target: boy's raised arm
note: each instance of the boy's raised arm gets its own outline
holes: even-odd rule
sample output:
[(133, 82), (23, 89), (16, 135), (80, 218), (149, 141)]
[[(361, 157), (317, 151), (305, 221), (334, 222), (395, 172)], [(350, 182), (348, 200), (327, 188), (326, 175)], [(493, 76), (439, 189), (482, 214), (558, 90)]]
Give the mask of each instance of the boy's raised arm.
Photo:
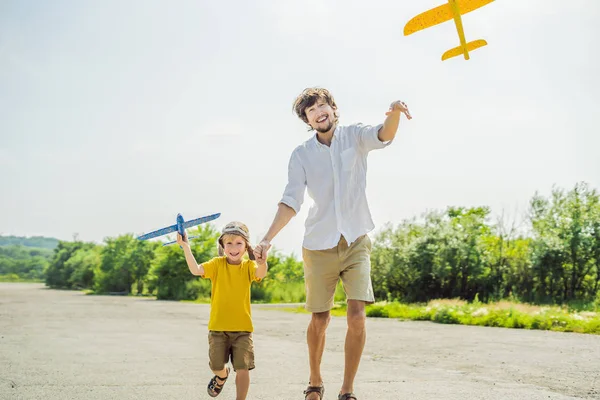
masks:
[(183, 237), (177, 232), (177, 243), (181, 246), (184, 251), (185, 256), (188, 267), (190, 271), (193, 275), (200, 276), (204, 275), (204, 269), (202, 264), (198, 264), (194, 257), (186, 235)]

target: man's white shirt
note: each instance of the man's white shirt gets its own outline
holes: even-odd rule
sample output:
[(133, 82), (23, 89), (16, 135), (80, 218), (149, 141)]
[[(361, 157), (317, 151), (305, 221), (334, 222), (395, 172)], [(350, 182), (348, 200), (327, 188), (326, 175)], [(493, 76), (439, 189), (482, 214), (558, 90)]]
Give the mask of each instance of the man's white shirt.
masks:
[(388, 146), (393, 141), (383, 142), (378, 139), (378, 132), (382, 125), (372, 126), (360, 124), (336, 127), (330, 147), (320, 143), (315, 135), (292, 151), (288, 167), (288, 182), (280, 202), (299, 212), (304, 200), (306, 190), (314, 202), (305, 221), (305, 231), (303, 247), (310, 250), (320, 250), (333, 248), (337, 245), (342, 234), (349, 244), (375, 228), (368, 205), (366, 193), (367, 157), (370, 151)]

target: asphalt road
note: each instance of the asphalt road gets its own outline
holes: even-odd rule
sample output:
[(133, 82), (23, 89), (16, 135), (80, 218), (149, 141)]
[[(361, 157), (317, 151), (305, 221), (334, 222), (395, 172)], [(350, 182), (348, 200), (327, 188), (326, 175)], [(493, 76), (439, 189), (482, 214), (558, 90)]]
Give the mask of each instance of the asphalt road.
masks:
[[(131, 297), (87, 296), (80, 293), (45, 289), (42, 285), (0, 283), (0, 399), (178, 399), (209, 399), (205, 387), (212, 375), (207, 364), (207, 335), (208, 305), (159, 301)], [(434, 324), (426, 322), (405, 322), (383, 319), (369, 319), (367, 343), (354, 389), (360, 400), (391, 399), (442, 399), (446, 400), (483, 399), (600, 399), (600, 336), (564, 333)], [(305, 334), (309, 315), (284, 312), (262, 306), (253, 306), (255, 325), (256, 369), (252, 372), (249, 399), (303, 399), (302, 391), (307, 384), (308, 368)], [(334, 400), (342, 382), (345, 318), (333, 318), (329, 328), (323, 366), (327, 400)], [(234, 383), (229, 381), (219, 399), (235, 399)]]

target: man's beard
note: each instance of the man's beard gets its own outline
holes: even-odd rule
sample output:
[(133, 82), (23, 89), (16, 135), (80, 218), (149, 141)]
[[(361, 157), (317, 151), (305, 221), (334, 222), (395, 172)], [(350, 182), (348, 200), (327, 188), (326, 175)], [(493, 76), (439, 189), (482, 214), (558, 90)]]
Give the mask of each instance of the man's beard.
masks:
[(328, 124), (325, 128), (318, 128), (320, 127), (315, 128), (316, 131), (320, 133), (324, 133), (328, 132), (333, 128), (334, 122), (330, 120)]

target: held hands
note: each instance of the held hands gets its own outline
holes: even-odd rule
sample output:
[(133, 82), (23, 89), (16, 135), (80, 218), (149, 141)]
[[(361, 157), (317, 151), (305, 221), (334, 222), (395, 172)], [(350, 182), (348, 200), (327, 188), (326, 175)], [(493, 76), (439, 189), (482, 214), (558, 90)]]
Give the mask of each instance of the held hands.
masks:
[(265, 240), (262, 240), (254, 249), (254, 255), (258, 264), (263, 264), (266, 262), (268, 255), (268, 250), (270, 249), (271, 245), (269, 241)]
[(413, 118), (412, 117), (409, 111), (407, 106), (405, 102), (399, 101), (394, 101), (390, 106), (389, 110), (386, 112), (386, 116), (388, 116), (395, 113), (404, 113), (409, 120)]

